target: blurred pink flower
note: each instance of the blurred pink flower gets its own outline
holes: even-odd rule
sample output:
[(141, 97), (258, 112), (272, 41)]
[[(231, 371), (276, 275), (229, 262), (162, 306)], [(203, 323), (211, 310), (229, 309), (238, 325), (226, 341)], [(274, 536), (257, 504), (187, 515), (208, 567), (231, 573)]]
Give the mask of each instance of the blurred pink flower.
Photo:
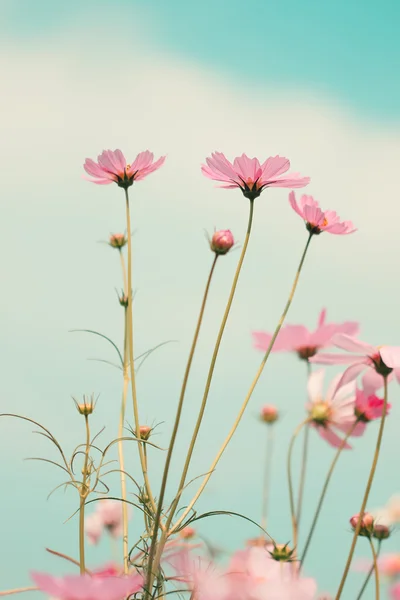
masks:
[(390, 594), (390, 598), (393, 600), (400, 600), (400, 583), (398, 583), (396, 584), (390, 588), (389, 592)]
[(298, 204), (296, 201), (295, 194), (292, 190), (289, 195), (289, 201), (292, 207), (298, 215), (304, 219), (308, 231), (313, 234), (319, 234), (325, 231), (329, 233), (341, 235), (353, 233), (356, 229), (351, 221), (345, 221), (341, 222), (339, 217), (335, 211), (321, 211), (319, 204), (312, 196), (302, 195)]
[(85, 517), (85, 533), (88, 538), (90, 544), (97, 545), (101, 537), (103, 530), (103, 523), (101, 518), (98, 513), (95, 512)]
[(250, 159), (246, 154), (235, 158), (233, 164), (221, 152), (214, 152), (211, 156), (206, 158), (207, 165), (202, 165), (201, 169), (204, 175), (210, 179), (223, 182), (227, 184), (219, 187), (232, 189), (239, 187), (242, 191), (244, 196), (252, 200), (259, 196), (264, 189), (268, 187), (301, 188), (307, 185), (310, 181), (310, 177), (301, 177), (299, 173), (291, 173), (281, 177), (290, 167), (290, 162), (287, 158), (278, 156), (270, 157), (261, 164), (257, 158)]
[(388, 525), (396, 525), (400, 524), (400, 495), (396, 494), (390, 498), (386, 505), (374, 511), (372, 511), (374, 515), (377, 522), (382, 523)]
[[(379, 571), (381, 575), (390, 578), (400, 577), (400, 553), (387, 553), (378, 558), (378, 565)], [(372, 560), (363, 558), (355, 562), (354, 567), (355, 571), (363, 572), (367, 572), (371, 569), (372, 565)]]
[[(332, 338), (338, 333), (357, 334), (359, 329), (359, 324), (356, 322), (346, 322), (338, 324), (325, 322), (326, 316), (326, 309), (323, 309), (319, 316), (316, 330), (311, 332), (304, 325), (286, 325), (280, 331), (274, 343), (272, 351), (275, 352), (285, 351), (290, 352), (296, 352), (301, 359), (307, 360), (318, 352), (319, 349), (330, 346), (332, 342)], [(272, 334), (260, 331), (256, 331), (252, 333), (255, 348), (264, 352), (266, 351), (272, 338)]]
[[(356, 422), (354, 411), (355, 401), (355, 384), (351, 383), (341, 388), (335, 393), (340, 375), (333, 379), (324, 397), (323, 394), (323, 384), (325, 372), (321, 369), (310, 374), (308, 381), (308, 390), (309, 402), (306, 407), (308, 411), (311, 420), (310, 425), (316, 428), (319, 435), (335, 448), (339, 447), (342, 443), (342, 438), (335, 433), (335, 429), (347, 434)], [(346, 443), (344, 448), (348, 449), (351, 447)]]
[[(95, 512), (89, 515), (85, 519), (85, 531), (90, 543), (95, 544), (99, 542), (104, 529), (106, 529), (112, 537), (119, 537), (123, 535), (123, 516), (122, 501), (114, 500), (106, 498), (98, 501), (97, 503)], [(128, 505), (128, 517), (131, 517), (131, 507)]]
[(122, 502), (117, 500), (106, 499), (99, 501), (97, 508), (97, 512), (104, 526), (108, 531), (112, 537), (120, 537), (123, 533), (123, 511)]
[[(338, 384), (338, 387), (355, 380), (359, 374), (367, 368), (373, 370), (382, 377), (391, 375), (392, 370), (400, 383), (400, 347), (396, 346), (373, 346), (359, 340), (352, 336), (340, 333), (331, 340), (333, 345), (349, 352), (357, 353), (357, 355), (345, 354), (323, 353), (317, 355), (311, 358), (310, 362), (329, 365), (344, 364), (351, 364), (344, 372)], [(375, 384), (377, 389), (383, 385), (383, 381), (381, 386)], [(375, 375), (373, 380), (377, 381)]]
[(134, 182), (142, 179), (162, 166), (166, 157), (160, 157), (155, 163), (153, 153), (146, 151), (139, 153), (132, 164), (127, 164), (125, 157), (121, 150), (118, 149), (114, 151), (110, 150), (105, 150), (98, 156), (97, 163), (91, 159), (86, 158), (84, 165), (85, 171), (94, 179), (84, 178), (94, 183), (102, 185), (116, 183), (125, 189), (131, 186)]
[(35, 572), (31, 574), (32, 579), (40, 590), (60, 600), (123, 600), (128, 596), (137, 592), (142, 588), (143, 582), (143, 577), (138, 574), (122, 577), (92, 577), (88, 575), (78, 576), (69, 575), (61, 578), (52, 576), (44, 573), (37, 573)]
[[(359, 421), (352, 435), (363, 435), (367, 423), (373, 420), (381, 418), (383, 414), (384, 399), (379, 397), (374, 394), (367, 394), (365, 390), (361, 390), (357, 388), (356, 390), (355, 411), (355, 416)], [(386, 408), (386, 414), (387, 414), (392, 405), (388, 404)]]
[(273, 560), (266, 549), (261, 547), (251, 547), (234, 553), (226, 570), (222, 570), (209, 561), (205, 561), (199, 557), (193, 557), (187, 552), (177, 553), (174, 558), (174, 567), (177, 573), (179, 580), (188, 583), (189, 589), (195, 592), (196, 600), (229, 600), (242, 598), (252, 600), (311, 600), (315, 597), (316, 589), (316, 584), (313, 579), (297, 577), (289, 563), (280, 563)]

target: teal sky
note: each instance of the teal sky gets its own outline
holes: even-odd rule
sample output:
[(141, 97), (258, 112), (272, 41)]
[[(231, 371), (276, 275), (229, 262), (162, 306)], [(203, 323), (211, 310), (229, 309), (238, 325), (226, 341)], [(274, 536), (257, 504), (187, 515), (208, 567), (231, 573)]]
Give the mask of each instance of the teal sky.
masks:
[[(400, 16), (400, 3), (395, 0), (366, 0), (362, 3), (357, 0), (337, 0), (333, 2), (314, 0), (287, 0), (283, 2), (267, 0), (207, 0), (188, 2), (184, 0), (154, 0), (150, 3), (131, 0), (115, 0), (111, 3), (73, 0), (66, 2), (15, 0), (11, 2), (3, 0), (5, 17), (1, 23), (2, 35), (21, 38), (42, 37), (84, 20), (89, 28), (100, 19), (105, 8), (114, 12), (116, 20), (134, 28), (137, 16), (145, 13), (148, 28), (157, 34), (152, 40), (159, 48), (172, 51), (215, 70), (223, 77), (233, 77), (239, 87), (265, 86), (268, 90), (277, 85), (293, 84), (335, 97), (355, 110), (379, 119), (398, 119), (400, 115), (400, 45), (398, 31)], [(134, 71), (135, 56), (130, 65)]]

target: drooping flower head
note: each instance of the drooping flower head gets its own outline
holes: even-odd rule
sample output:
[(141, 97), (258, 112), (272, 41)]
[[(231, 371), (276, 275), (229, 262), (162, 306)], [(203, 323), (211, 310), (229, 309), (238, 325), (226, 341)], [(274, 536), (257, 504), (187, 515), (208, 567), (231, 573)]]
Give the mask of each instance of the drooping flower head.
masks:
[(340, 221), (339, 217), (335, 211), (322, 211), (317, 201), (312, 196), (306, 195), (302, 195), (298, 203), (296, 201), (295, 194), (292, 190), (289, 195), (289, 201), (292, 207), (295, 211), (305, 222), (307, 230), (314, 235), (318, 235), (324, 231), (330, 233), (340, 235), (349, 234), (357, 231), (351, 221)]
[[(337, 448), (341, 446), (343, 440), (334, 430), (338, 430), (347, 434), (352, 430), (356, 422), (354, 413), (355, 397), (355, 384), (351, 383), (343, 387), (336, 391), (338, 382), (340, 375), (333, 379), (324, 397), (323, 394), (323, 383), (325, 372), (321, 369), (310, 374), (308, 381), (308, 390), (309, 402), (306, 407), (308, 411), (310, 420), (310, 425), (314, 427), (320, 436), (324, 439), (332, 446)], [(344, 448), (348, 449), (351, 447), (346, 443)]]
[[(318, 352), (319, 349), (327, 347), (331, 345), (333, 336), (338, 333), (357, 334), (360, 326), (356, 322), (332, 323), (326, 323), (326, 311), (324, 308), (319, 315), (316, 331), (310, 331), (303, 325), (285, 325), (280, 331), (274, 343), (272, 350), (274, 352), (296, 352), (300, 359), (307, 360)], [(252, 333), (255, 348), (265, 353), (272, 339), (272, 334), (261, 331), (256, 331)]]
[(40, 590), (60, 600), (121, 600), (137, 592), (142, 588), (143, 582), (143, 577), (139, 574), (130, 575), (125, 577), (114, 577), (109, 575), (102, 577), (92, 577), (88, 575), (79, 576), (71, 575), (63, 577), (56, 577), (43, 573), (37, 573), (35, 572), (31, 574), (32, 579)]
[(138, 154), (133, 163), (127, 164), (125, 157), (121, 150), (118, 149), (114, 151), (110, 150), (105, 150), (98, 156), (97, 163), (91, 159), (86, 158), (84, 165), (85, 170), (93, 179), (85, 178), (92, 182), (101, 185), (105, 185), (115, 183), (120, 187), (126, 189), (131, 186), (134, 182), (142, 179), (162, 166), (165, 160), (165, 156), (160, 158), (154, 162), (154, 155), (147, 150)]
[(310, 177), (303, 177), (298, 173), (292, 173), (282, 176), (290, 167), (290, 162), (287, 158), (279, 156), (270, 157), (261, 164), (257, 158), (250, 158), (245, 154), (235, 158), (233, 164), (227, 159), (223, 153), (218, 152), (214, 152), (211, 156), (206, 158), (207, 165), (202, 165), (201, 169), (204, 175), (209, 178), (227, 184), (220, 187), (231, 189), (236, 188), (240, 188), (246, 198), (253, 200), (259, 196), (264, 189), (268, 187), (301, 188), (307, 185), (310, 181)]
[[(345, 354), (323, 353), (317, 355), (311, 358), (310, 362), (329, 365), (342, 364), (348, 364), (350, 365), (344, 372), (338, 384), (338, 388), (356, 379), (359, 374), (366, 369), (372, 370), (382, 378), (390, 376), (393, 371), (397, 379), (400, 383), (400, 347), (394, 346), (373, 346), (359, 340), (352, 336), (341, 333), (336, 335), (332, 340), (332, 344), (337, 347), (351, 353), (357, 353), (357, 355)], [(383, 378), (381, 385), (376, 385), (377, 388), (383, 386)], [(374, 374), (372, 379), (376, 380), (376, 375)]]

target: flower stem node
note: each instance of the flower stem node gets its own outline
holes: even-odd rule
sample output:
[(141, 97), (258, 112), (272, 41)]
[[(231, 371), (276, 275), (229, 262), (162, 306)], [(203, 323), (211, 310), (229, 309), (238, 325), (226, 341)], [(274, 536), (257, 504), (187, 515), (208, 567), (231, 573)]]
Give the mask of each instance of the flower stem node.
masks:
[(273, 559), (279, 562), (291, 562), (294, 550), (289, 548), (288, 544), (274, 544), (272, 551), (269, 551), (269, 553)]

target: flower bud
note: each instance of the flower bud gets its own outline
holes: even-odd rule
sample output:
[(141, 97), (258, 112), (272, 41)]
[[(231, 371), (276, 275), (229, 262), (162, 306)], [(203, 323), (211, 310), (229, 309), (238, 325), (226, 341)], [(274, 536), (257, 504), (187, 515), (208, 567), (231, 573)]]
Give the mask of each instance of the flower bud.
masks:
[(117, 234), (112, 234), (109, 239), (109, 245), (114, 248), (120, 249), (127, 244), (127, 239), (124, 234), (120, 233), (115, 233)]
[(261, 408), (260, 415), (260, 419), (264, 422), (268, 424), (272, 424), (273, 423), (278, 419), (279, 415), (277, 410), (275, 406), (271, 405), (265, 405)]
[(181, 530), (179, 532), (180, 537), (184, 539), (189, 539), (193, 538), (196, 534), (196, 530), (188, 525)]
[(381, 524), (378, 524), (374, 525), (372, 534), (375, 539), (382, 540), (387, 539), (390, 535), (390, 528), (385, 525)]
[(281, 562), (286, 562), (290, 561), (293, 554), (294, 550), (289, 548), (288, 544), (282, 545), (284, 544), (274, 544), (273, 549), (269, 553), (274, 560)]
[(145, 441), (149, 439), (152, 429), (151, 427), (145, 425), (141, 425), (139, 429), (140, 433), (140, 439), (145, 440)]
[(128, 296), (126, 295), (122, 292), (120, 296), (118, 296), (119, 301), (120, 305), (127, 309), (128, 305)]
[(223, 255), (227, 253), (231, 249), (234, 244), (234, 239), (232, 234), (230, 230), (221, 230), (214, 233), (210, 242), (210, 249), (218, 255)]
[(78, 403), (75, 399), (74, 397), (74, 400), (75, 404), (78, 411), (81, 415), (87, 416), (93, 413), (95, 405), (93, 394), (90, 398), (84, 394), (83, 398), (83, 402)]
[[(374, 528), (374, 517), (369, 513), (363, 513), (359, 535), (365, 537), (370, 537), (373, 532)], [(359, 519), (360, 514), (355, 514), (357, 515), (352, 516), (350, 520), (351, 525), (354, 530), (356, 529)]]

